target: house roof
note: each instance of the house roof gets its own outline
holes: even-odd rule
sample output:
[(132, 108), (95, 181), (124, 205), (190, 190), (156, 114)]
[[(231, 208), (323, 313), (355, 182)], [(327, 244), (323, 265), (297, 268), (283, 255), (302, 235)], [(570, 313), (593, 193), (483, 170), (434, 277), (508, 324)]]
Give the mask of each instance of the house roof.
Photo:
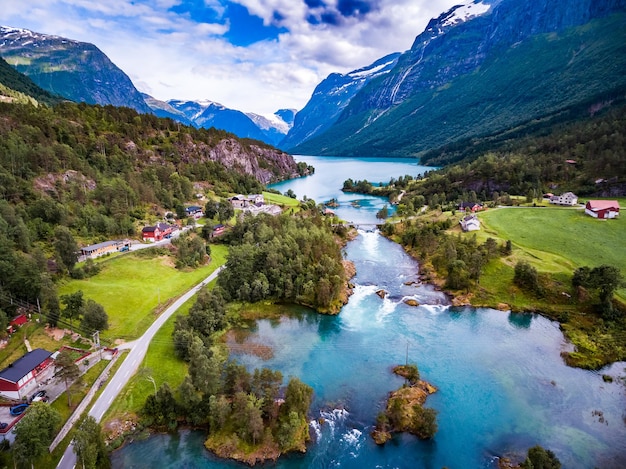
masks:
[(40, 348), (39, 348), (25, 354), (7, 367), (0, 371), (0, 379), (3, 379), (7, 381), (16, 383), (30, 372), (40, 365), (52, 355), (52, 353)]
[(613, 208), (619, 210), (619, 205), (618, 201), (614, 200), (589, 200), (587, 203), (588, 208), (593, 211), (604, 210)]
[(88, 252), (92, 252), (105, 247), (111, 246), (115, 246), (120, 242), (118, 241), (106, 241), (97, 244), (91, 245), (81, 248), (81, 251)]
[(142, 233), (151, 233), (156, 231), (157, 230), (157, 226), (147, 226), (142, 229)]

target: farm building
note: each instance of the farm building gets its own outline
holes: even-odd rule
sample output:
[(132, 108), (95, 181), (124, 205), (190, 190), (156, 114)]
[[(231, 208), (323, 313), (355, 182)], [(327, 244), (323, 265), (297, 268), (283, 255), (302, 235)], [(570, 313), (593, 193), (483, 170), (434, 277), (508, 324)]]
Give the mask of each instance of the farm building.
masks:
[(620, 209), (619, 204), (616, 200), (591, 200), (586, 203), (585, 213), (595, 218), (602, 219), (607, 219), (616, 218), (619, 214)]
[(11, 334), (17, 330), (17, 328), (22, 326), (28, 322), (28, 317), (24, 314), (19, 314), (19, 315), (13, 318), (10, 322), (8, 328), (7, 326), (7, 331), (10, 335)]
[(570, 192), (565, 193), (558, 196), (554, 196), (550, 197), (550, 203), (558, 205), (562, 205), (573, 206), (578, 203), (578, 197), (574, 193)]
[(464, 231), (473, 231), (480, 230), (480, 222), (476, 216), (477, 215), (468, 215), (464, 217), (460, 220), (460, 222), (461, 226)]
[(86, 257), (95, 258), (107, 254), (120, 251), (130, 246), (130, 243), (127, 241), (121, 241), (107, 241), (100, 243), (92, 245), (87, 246), (80, 249), (80, 254)]
[(52, 376), (53, 370), (50, 366), (53, 361), (51, 357), (52, 353), (40, 348), (38, 348), (24, 355), (11, 364), (7, 367), (0, 371), (0, 394), (8, 398), (18, 400), (29, 395), (41, 382), (47, 380)]

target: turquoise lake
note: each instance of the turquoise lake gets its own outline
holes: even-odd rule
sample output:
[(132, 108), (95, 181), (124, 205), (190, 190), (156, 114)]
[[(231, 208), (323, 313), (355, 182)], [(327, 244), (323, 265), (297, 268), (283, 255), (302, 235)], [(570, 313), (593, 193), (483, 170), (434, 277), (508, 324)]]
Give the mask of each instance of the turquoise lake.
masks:
[[(290, 468), (419, 468), (432, 469), (495, 468), (499, 455), (520, 456), (536, 443), (554, 451), (566, 468), (626, 468), (626, 363), (621, 362), (596, 372), (566, 367), (559, 354), (569, 347), (556, 323), (534, 314), (513, 314), (492, 309), (451, 308), (444, 296), (428, 285), (406, 284), (417, 280), (418, 264), (399, 247), (375, 232), (363, 232), (345, 248), (345, 256), (357, 265), (354, 294), (338, 316), (323, 316), (304, 309), (294, 309), (293, 313), (277, 321), (261, 320), (252, 325), (243, 341), (271, 345), (274, 355), (268, 361), (246, 354), (234, 354), (238, 360), (251, 368), (264, 366), (280, 370), (285, 377), (296, 376), (314, 388), (310, 425), (312, 440), (305, 455), (291, 455), (263, 467)], [(425, 403), (438, 411), (438, 431), (433, 440), (423, 442), (410, 435), (399, 435), (383, 447), (376, 446), (369, 435), (389, 392), (400, 387), (404, 381), (391, 373), (392, 366), (406, 362), (418, 364), (421, 377), (439, 388)], [(227, 468), (247, 466), (215, 458), (203, 449), (204, 434), (197, 431), (184, 431), (174, 435), (158, 435), (130, 444), (112, 455), (114, 468)], [(306, 159), (317, 168), (316, 176), (289, 182), (296, 185), (310, 184), (307, 194), (293, 188), (294, 192), (322, 202), (328, 188), (320, 182), (312, 185), (325, 163)], [(354, 222), (374, 223), (376, 209), (365, 209)], [(335, 199), (345, 178), (376, 180), (370, 177), (355, 177), (352, 171), (335, 186)], [(407, 298), (415, 298), (421, 305), (413, 308), (402, 301)], [(382, 288), (390, 293), (384, 300), (375, 291)], [(603, 382), (602, 374), (614, 376), (612, 383)], [(384, 205), (384, 200), (372, 200), (372, 207)], [(282, 183), (281, 192), (287, 191), (289, 183)]]

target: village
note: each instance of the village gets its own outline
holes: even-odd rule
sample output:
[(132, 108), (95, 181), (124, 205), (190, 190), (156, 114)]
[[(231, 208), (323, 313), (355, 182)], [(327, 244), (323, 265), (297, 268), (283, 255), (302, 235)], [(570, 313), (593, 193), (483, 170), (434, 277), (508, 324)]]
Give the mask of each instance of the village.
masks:
[[(93, 259), (115, 253), (132, 251), (152, 246), (156, 243), (167, 244), (173, 238), (178, 237), (181, 233), (194, 227), (196, 222), (205, 217), (203, 207), (196, 205), (185, 206), (185, 218), (176, 219), (172, 212), (168, 212), (163, 216), (163, 220), (152, 225), (146, 225), (140, 230), (141, 240), (126, 239), (122, 240), (111, 240), (81, 247), (78, 256), (79, 263), (89, 258)], [(255, 216), (262, 213), (276, 216), (283, 212), (279, 205), (266, 203), (262, 194), (254, 194), (246, 195), (238, 194), (227, 199), (233, 208), (241, 214), (249, 213)], [(222, 235), (227, 227), (222, 223), (212, 224), (212, 236), (216, 237)]]

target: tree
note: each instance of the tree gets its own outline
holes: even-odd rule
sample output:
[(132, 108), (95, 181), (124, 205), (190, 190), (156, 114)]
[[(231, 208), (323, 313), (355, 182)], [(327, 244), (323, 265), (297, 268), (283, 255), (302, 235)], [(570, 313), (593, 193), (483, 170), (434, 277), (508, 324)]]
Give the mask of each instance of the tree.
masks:
[(83, 308), (84, 303), (82, 290), (79, 290), (71, 294), (62, 295), (60, 299), (65, 306), (64, 310), (62, 311), (63, 315), (69, 319), (71, 325), (74, 318), (79, 318)]
[(526, 469), (561, 469), (561, 464), (557, 457), (551, 450), (547, 450), (538, 445), (529, 449), (526, 460), (521, 464), (521, 468)]
[(63, 226), (58, 226), (55, 231), (55, 235), (54, 248), (58, 258), (67, 269), (69, 272), (73, 269), (78, 259), (77, 253), (79, 249), (77, 244), (69, 229)]
[(226, 199), (221, 199), (218, 207), (218, 211), (217, 215), (220, 222), (221, 223), (233, 217), (234, 213), (234, 209), (231, 203)]
[(176, 265), (177, 268), (190, 267), (196, 267), (205, 263), (206, 257), (206, 250), (205, 243), (200, 237), (186, 233), (172, 241), (172, 244), (177, 247), (176, 258), (177, 258)]
[(437, 410), (430, 408), (423, 408), (421, 405), (417, 404), (413, 406), (413, 420), (411, 423), (411, 432), (416, 434), (419, 437), (423, 439), (430, 439), (435, 435), (438, 429), (436, 421)]
[(7, 314), (2, 310), (0, 308), (0, 336), (2, 336), (6, 335), (6, 332), (9, 321)]
[(469, 287), (469, 277), (470, 275), (467, 269), (467, 266), (465, 262), (461, 260), (454, 260), (448, 264), (448, 274), (446, 282), (446, 287), (454, 290), (458, 290)]
[(592, 269), (585, 266), (579, 268), (575, 270), (572, 280), (572, 284), (575, 288), (580, 286), (597, 291), (600, 302), (600, 310), (604, 318), (608, 320), (612, 320), (617, 319), (617, 314), (614, 309), (612, 303), (612, 298), (615, 291), (623, 284), (620, 270), (616, 267), (604, 264)]
[(69, 388), (70, 384), (80, 376), (80, 369), (67, 349), (63, 349), (59, 354), (55, 360), (55, 376), (60, 378), (64, 381), (66, 390), (68, 397), (68, 407), (71, 407), (71, 394)]
[(385, 204), (382, 209), (379, 210), (376, 214), (376, 218), (380, 219), (384, 219), (388, 218), (389, 214), (389, 210), (387, 204)]
[(78, 467), (86, 469), (109, 468), (110, 464), (104, 437), (101, 427), (92, 416), (87, 416), (79, 425), (75, 433), (73, 449), (77, 456)]
[(102, 331), (108, 329), (108, 316), (105, 311), (103, 306), (89, 298), (83, 308), (83, 316), (81, 324), (81, 328), (88, 331)]
[(514, 272), (514, 277), (513, 281), (515, 285), (533, 292), (539, 292), (539, 282), (537, 270), (526, 261), (520, 261), (515, 265)]
[(34, 461), (41, 456), (47, 453), (61, 419), (59, 413), (46, 403), (40, 402), (34, 402), (29, 408), (29, 410), (15, 427), (15, 441), (12, 447), (15, 461), (19, 467), (34, 467)]
[(219, 203), (213, 200), (208, 200), (205, 205), (204, 212), (206, 217), (211, 219), (216, 217), (215, 216), (219, 213), (218, 212)]
[(163, 383), (158, 389), (156, 394), (149, 395), (143, 407), (143, 415), (149, 417), (151, 422), (159, 426), (167, 426), (168, 429), (175, 429), (177, 425), (178, 406), (170, 387), (167, 383)]
[(289, 382), (285, 394), (285, 401), (281, 408), (281, 414), (283, 411), (283, 407), (285, 413), (296, 412), (300, 417), (305, 417), (310, 406), (313, 392), (312, 388), (298, 379), (299, 378), (292, 377)]

